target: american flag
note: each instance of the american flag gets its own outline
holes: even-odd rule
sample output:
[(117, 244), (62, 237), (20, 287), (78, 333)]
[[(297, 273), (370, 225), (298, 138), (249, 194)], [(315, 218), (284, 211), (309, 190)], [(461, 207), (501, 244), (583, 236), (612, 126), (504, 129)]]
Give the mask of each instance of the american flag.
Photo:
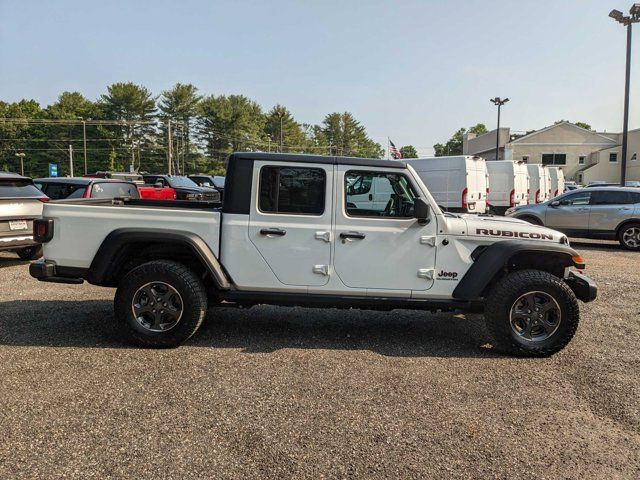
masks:
[(402, 159), (402, 155), (393, 142), (389, 139), (389, 147), (390, 153), (394, 160), (395, 159)]

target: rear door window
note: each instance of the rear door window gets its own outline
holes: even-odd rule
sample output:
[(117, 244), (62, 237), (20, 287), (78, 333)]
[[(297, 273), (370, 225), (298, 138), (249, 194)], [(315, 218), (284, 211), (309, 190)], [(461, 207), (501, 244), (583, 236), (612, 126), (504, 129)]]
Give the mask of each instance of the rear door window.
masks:
[(260, 172), (259, 197), (259, 210), (266, 213), (323, 215), (325, 207), (325, 191), (326, 177), (324, 169), (314, 168), (267, 166), (263, 166)]
[(96, 183), (92, 186), (90, 198), (109, 198), (128, 197), (136, 199), (139, 198), (138, 188), (133, 184), (129, 183), (111, 182), (106, 182), (102, 183)]
[(29, 182), (17, 180), (15, 181), (0, 181), (0, 198), (25, 198), (42, 197), (43, 193), (39, 189)]
[(633, 203), (630, 193), (625, 191), (597, 191), (593, 193), (593, 205), (620, 205)]

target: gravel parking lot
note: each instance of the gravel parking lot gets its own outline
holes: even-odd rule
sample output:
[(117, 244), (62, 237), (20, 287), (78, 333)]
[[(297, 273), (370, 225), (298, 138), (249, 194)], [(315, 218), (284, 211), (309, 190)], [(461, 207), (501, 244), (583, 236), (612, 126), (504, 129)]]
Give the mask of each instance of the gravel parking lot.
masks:
[(640, 474), (640, 273), (640, 254), (619, 250), (613, 243), (574, 243), (588, 262), (587, 272), (600, 286), (600, 299), (582, 308), (582, 324), (569, 348), (549, 359), (518, 359), (500, 355), (491, 350), (481, 317), (404, 311), (382, 312), (263, 307), (241, 310), (223, 308), (212, 311), (198, 336), (179, 349), (158, 351), (129, 348), (112, 330), (112, 289), (40, 283), (28, 277), (27, 264), (6, 253), (0, 256), (0, 478), (79, 477), (181, 478), (186, 476), (235, 478), (246, 477), (288, 478), (295, 477), (496, 478), (638, 478)]

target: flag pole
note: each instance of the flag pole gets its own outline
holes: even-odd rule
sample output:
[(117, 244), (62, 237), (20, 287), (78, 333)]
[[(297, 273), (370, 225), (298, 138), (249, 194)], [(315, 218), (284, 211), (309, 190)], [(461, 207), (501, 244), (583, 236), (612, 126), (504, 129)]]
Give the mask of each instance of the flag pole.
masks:
[(387, 156), (387, 160), (390, 160), (390, 139), (388, 136), (388, 141)]

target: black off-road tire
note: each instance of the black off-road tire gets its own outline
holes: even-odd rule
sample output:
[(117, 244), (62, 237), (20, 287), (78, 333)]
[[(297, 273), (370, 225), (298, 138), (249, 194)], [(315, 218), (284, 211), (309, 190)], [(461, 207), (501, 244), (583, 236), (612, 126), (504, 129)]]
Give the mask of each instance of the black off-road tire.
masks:
[[(155, 348), (169, 348), (176, 347), (191, 337), (200, 327), (205, 317), (207, 309), (207, 297), (204, 285), (193, 271), (181, 263), (167, 260), (159, 260), (145, 263), (135, 268), (125, 275), (118, 286), (114, 300), (115, 320), (126, 339), (139, 346)], [(152, 331), (142, 325), (136, 318), (133, 311), (134, 298), (139, 289), (152, 282), (160, 282), (169, 285), (179, 293), (182, 301), (182, 314), (176, 325), (165, 331)]]
[(624, 238), (625, 233), (632, 229), (640, 229), (640, 223), (630, 223), (625, 225), (619, 230), (618, 235), (618, 240), (622, 248), (633, 251), (640, 251), (640, 241), (637, 241), (635, 246), (627, 243)]
[[(502, 278), (492, 289), (485, 300), (485, 319), (488, 330), (494, 340), (494, 347), (506, 353), (520, 356), (537, 357), (544, 357), (549, 356), (563, 349), (573, 337), (579, 324), (579, 308), (576, 296), (567, 284), (561, 279), (547, 272), (538, 270), (519, 270), (511, 273)], [(551, 296), (557, 303), (561, 311), (560, 323), (554, 333), (544, 340), (536, 342), (528, 341), (518, 336), (511, 325), (510, 318), (511, 309), (515, 302), (524, 294), (535, 291), (543, 292)]]
[(43, 250), (41, 245), (33, 245), (35, 246), (28, 247), (21, 249), (16, 252), (20, 259), (29, 261), (30, 260), (35, 260), (41, 258), (43, 254)]

